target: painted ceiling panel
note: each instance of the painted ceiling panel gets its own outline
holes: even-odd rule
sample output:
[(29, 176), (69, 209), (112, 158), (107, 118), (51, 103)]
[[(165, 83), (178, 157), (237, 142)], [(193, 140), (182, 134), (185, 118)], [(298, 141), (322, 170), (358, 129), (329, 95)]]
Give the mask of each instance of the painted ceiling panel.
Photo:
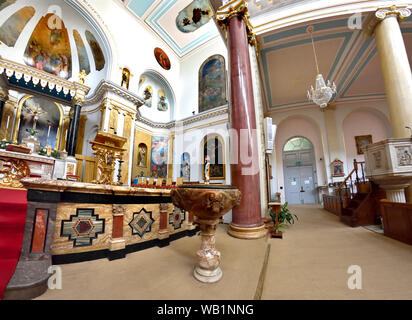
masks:
[[(280, 49), (267, 52), (266, 56), (267, 72), (266, 77), (270, 87), (270, 106), (275, 107), (307, 101), (306, 92), (315, 81), (316, 73), (315, 62), (311, 42), (303, 43), (305, 44), (286, 46)], [(316, 47), (321, 73), (326, 77), (332, 69), (335, 61), (344, 42), (344, 38), (340, 37), (339, 38), (316, 41)]]
[[(182, 57), (196, 48), (219, 35), (219, 31), (211, 19), (206, 23), (193, 32), (184, 33), (177, 27), (176, 20), (180, 12), (192, 4), (194, 0), (166, 0), (157, 2), (157, 6), (152, 6), (155, 2), (155, 0), (132, 0), (129, 5), (129, 9), (133, 11), (140, 17), (145, 17), (145, 23), (165, 41), (175, 52), (178, 56)], [(201, 0), (206, 4), (208, 0)], [(148, 9), (151, 7), (153, 8), (149, 13)]]
[(380, 73), (381, 67), (379, 58), (376, 49), (367, 57), (367, 60), (362, 64), (360, 72), (356, 73), (353, 78), (350, 86), (346, 92), (344, 92), (344, 97), (364, 96), (369, 95), (379, 95), (384, 94), (384, 83), (381, 71)]
[(129, 6), (129, 8), (141, 18), (146, 12), (149, 8), (155, 1), (156, 0), (131, 0), (131, 1), (128, 6)]

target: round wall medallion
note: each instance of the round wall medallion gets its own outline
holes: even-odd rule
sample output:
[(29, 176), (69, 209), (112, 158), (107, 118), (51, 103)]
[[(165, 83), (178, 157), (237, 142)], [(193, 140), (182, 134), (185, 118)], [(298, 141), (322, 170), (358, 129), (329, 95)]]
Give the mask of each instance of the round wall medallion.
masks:
[(170, 60), (166, 53), (161, 49), (159, 48), (155, 48), (154, 50), (154, 54), (157, 61), (165, 70), (170, 70), (171, 66)]

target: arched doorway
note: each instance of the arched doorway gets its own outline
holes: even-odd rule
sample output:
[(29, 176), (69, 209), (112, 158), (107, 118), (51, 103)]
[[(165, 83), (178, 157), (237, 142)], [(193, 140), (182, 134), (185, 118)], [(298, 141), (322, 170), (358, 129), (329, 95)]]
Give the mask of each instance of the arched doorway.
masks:
[(312, 204), (317, 202), (316, 189), (316, 166), (314, 148), (312, 143), (307, 138), (301, 137), (293, 137), (286, 142), (283, 149), (283, 156), (285, 192), (286, 201), (290, 204)]

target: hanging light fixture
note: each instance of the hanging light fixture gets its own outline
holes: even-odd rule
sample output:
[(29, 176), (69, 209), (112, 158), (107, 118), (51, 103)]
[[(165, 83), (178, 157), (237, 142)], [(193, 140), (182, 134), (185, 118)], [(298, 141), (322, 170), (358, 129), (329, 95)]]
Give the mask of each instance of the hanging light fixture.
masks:
[(336, 93), (337, 92), (335, 83), (333, 81), (332, 85), (329, 79), (326, 85), (323, 75), (320, 73), (319, 68), (318, 61), (316, 53), (315, 46), (312, 33), (313, 33), (313, 26), (307, 27), (307, 32), (309, 32), (311, 36), (312, 44), (317, 72), (315, 87), (311, 86), (311, 89), (307, 91), (308, 99), (323, 108), (327, 107)]

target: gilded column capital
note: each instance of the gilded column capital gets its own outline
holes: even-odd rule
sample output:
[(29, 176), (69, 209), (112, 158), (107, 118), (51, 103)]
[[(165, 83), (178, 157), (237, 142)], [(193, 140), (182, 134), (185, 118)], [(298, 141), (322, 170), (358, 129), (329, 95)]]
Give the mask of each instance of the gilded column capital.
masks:
[(246, 0), (233, 0), (225, 5), (219, 8), (219, 9), (216, 13), (216, 21), (218, 25), (226, 34), (227, 39), (227, 26), (231, 18), (237, 16), (243, 19), (246, 25), (248, 39), (250, 44), (254, 46), (258, 49), (258, 44), (257, 40), (256, 35), (253, 31), (253, 27), (250, 21), (250, 16), (248, 12), (248, 6)]
[(399, 21), (401, 21), (407, 18), (411, 15), (411, 11), (406, 7), (398, 7), (394, 5), (393, 6), (385, 8), (381, 8), (376, 11), (371, 17), (366, 25), (364, 33), (365, 33), (365, 37), (369, 38), (373, 35), (378, 24), (384, 20), (388, 17), (392, 16), (396, 16), (397, 17)]
[(4, 102), (8, 100), (8, 90), (1, 87), (0, 88), (0, 101), (3, 101)]

